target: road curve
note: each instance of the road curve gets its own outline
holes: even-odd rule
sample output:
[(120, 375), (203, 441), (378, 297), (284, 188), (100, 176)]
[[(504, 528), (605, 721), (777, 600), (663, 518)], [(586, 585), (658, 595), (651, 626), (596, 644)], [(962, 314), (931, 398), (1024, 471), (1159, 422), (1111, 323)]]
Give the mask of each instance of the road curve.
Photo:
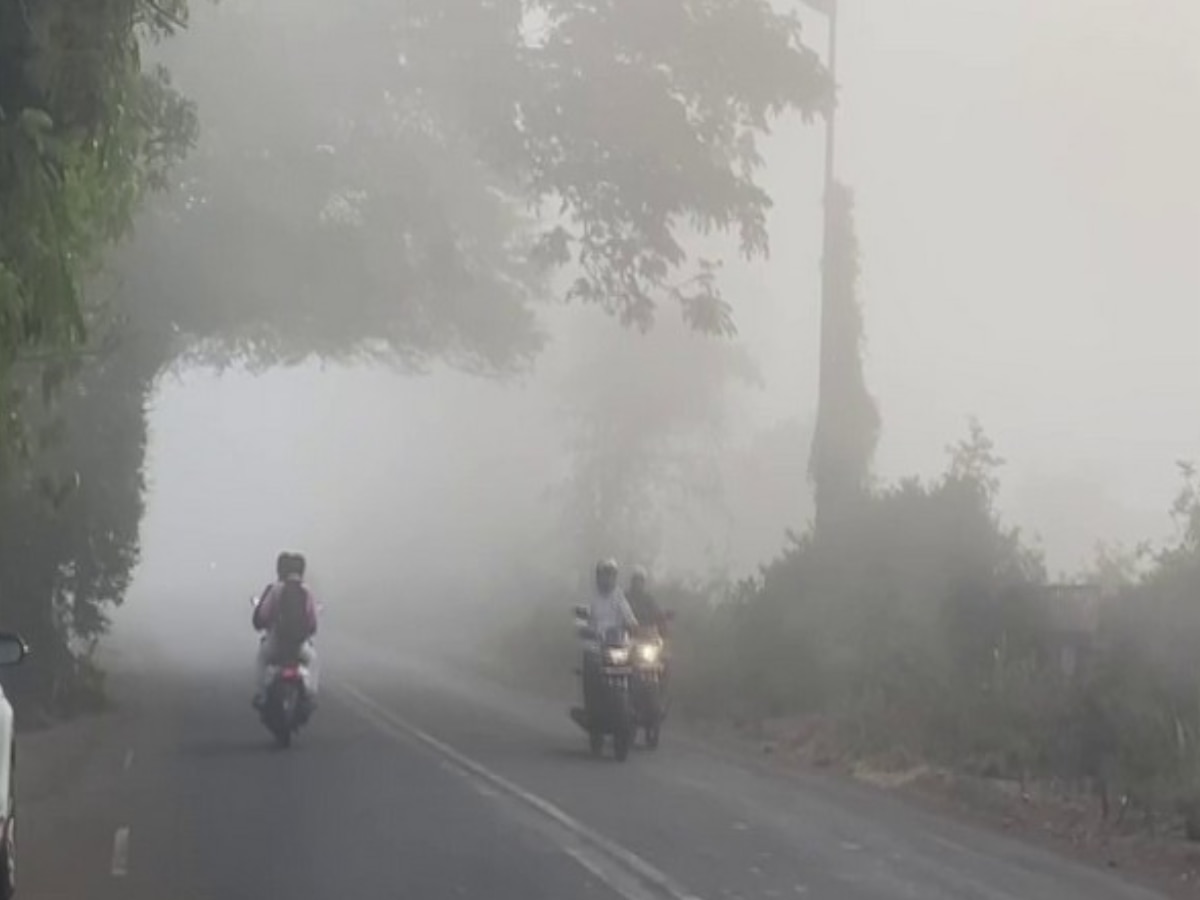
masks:
[(626, 765), (590, 759), (581, 736), (557, 706), (362, 644), (343, 641), (325, 650), (322, 708), (291, 751), (275, 751), (249, 708), (245, 672), (219, 674), (146, 661), (120, 670), (114, 680), (121, 707), (115, 714), (21, 739), (21, 896), (46, 900), (203, 900), (437, 898), (651, 900), (720, 900), (805, 897), (809, 900), (1151, 900), (1155, 893), (1001, 836), (939, 819), (867, 788), (823, 778), (785, 775), (716, 755), (668, 734), (657, 753), (636, 752)]

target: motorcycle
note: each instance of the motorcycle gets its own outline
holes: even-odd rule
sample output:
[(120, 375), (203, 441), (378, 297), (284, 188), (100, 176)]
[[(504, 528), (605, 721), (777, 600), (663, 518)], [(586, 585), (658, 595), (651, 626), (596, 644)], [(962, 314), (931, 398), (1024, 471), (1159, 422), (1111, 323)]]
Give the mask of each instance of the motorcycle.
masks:
[(640, 728), (644, 733), (646, 745), (651, 751), (658, 748), (661, 726), (666, 717), (668, 704), (665, 688), (664, 642), (656, 626), (642, 627), (634, 636), (632, 643), (632, 670), (631, 689), (635, 731)]
[[(313, 703), (308, 691), (308, 673), (298, 651), (266, 668), (267, 686), (259, 712), (262, 723), (272, 733), (281, 749), (290, 747), (293, 736), (308, 722), (313, 710)], [(251, 603), (256, 605), (259, 599), (251, 596)]]
[(626, 760), (637, 729), (631, 693), (633, 643), (625, 629), (611, 629), (603, 635), (597, 635), (588, 624), (587, 607), (575, 607), (578, 633), (585, 642), (583, 678), (584, 707), (571, 710), (571, 717), (588, 735), (591, 752), (597, 756), (602, 754), (607, 737), (612, 736), (615, 759), (622, 762)]

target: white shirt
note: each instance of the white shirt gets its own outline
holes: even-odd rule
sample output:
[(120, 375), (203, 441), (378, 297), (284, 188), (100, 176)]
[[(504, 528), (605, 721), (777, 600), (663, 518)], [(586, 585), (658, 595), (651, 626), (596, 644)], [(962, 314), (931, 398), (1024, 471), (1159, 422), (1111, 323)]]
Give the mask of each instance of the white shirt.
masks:
[(621, 588), (617, 587), (607, 595), (594, 593), (589, 605), (589, 623), (600, 639), (612, 628), (635, 628), (639, 624)]

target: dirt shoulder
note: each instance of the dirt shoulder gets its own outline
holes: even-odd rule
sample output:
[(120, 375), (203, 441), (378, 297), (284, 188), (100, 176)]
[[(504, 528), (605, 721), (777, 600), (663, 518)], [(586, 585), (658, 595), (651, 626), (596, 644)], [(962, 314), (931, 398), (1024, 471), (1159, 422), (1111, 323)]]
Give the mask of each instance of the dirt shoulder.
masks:
[(1200, 844), (1188, 841), (1171, 829), (1152, 834), (1146, 827), (1104, 820), (1098, 798), (1065, 786), (977, 777), (903, 759), (852, 760), (839, 756), (813, 723), (792, 720), (738, 727), (724, 722), (677, 721), (672, 724), (691, 738), (769, 765), (853, 779), (896, 796), (923, 809), (970, 824), (981, 825), (1099, 868), (1114, 870), (1180, 900), (1200, 897)]

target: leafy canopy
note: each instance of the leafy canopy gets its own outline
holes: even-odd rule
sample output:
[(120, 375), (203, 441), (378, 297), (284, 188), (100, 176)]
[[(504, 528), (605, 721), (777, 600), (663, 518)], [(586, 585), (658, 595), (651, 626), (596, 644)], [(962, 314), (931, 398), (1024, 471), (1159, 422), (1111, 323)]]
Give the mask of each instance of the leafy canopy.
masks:
[(84, 5), (58, 0), (36, 3), (0, 0), (0, 451), (12, 443), (14, 402), (7, 376), (18, 357), (36, 348), (56, 349), (78, 344), (86, 332), (80, 285), (103, 249), (127, 232), (140, 199), (148, 190), (166, 185), (166, 170), (182, 156), (194, 137), (195, 121), (191, 106), (173, 91), (165, 69), (141, 66), (140, 39), (168, 34), (185, 14), (181, 0), (156, 5), (146, 0), (102, 0)]
[(761, 1), (630, 3), (551, 0), (419, 0), (401, 5), (375, 0), (348, 4), (230, 3), (200, 15), (189, 36), (170, 47), (172, 66), (205, 112), (205, 131), (199, 152), (184, 171), (184, 188), (145, 235), (130, 272), (145, 303), (207, 349), (273, 362), (310, 354), (374, 353), (418, 363), (434, 354), (494, 370), (530, 356), (541, 346), (530, 304), (545, 292), (548, 271), (567, 270), (570, 298), (599, 304), (628, 324), (649, 325), (663, 299), (674, 299), (695, 328), (731, 333), (732, 311), (717, 289), (715, 262), (689, 259), (683, 243), (693, 232), (735, 232), (746, 254), (766, 253), (769, 198), (758, 183), (759, 141), (776, 115), (795, 108), (811, 115), (828, 97), (828, 81), (814, 54), (801, 46), (798, 22)]

